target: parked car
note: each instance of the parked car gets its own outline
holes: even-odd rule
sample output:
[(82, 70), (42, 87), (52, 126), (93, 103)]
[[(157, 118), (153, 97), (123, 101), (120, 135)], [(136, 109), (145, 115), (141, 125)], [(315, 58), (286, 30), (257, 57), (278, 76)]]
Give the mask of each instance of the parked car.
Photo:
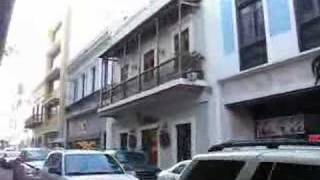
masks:
[(106, 150), (105, 153), (112, 156), (118, 160), (127, 173), (135, 176), (141, 180), (145, 180), (145, 179), (149, 180), (153, 180), (157, 179), (157, 175), (161, 170), (157, 167), (153, 165), (148, 164), (148, 160), (146, 156), (143, 152), (132, 151), (122, 150)]
[(59, 151), (54, 151), (49, 154), (46, 160), (43, 168), (40, 173), (41, 179), (48, 180), (103, 180), (137, 180), (134, 176), (126, 174), (120, 165), (113, 157), (97, 151), (75, 150), (63, 150)]
[(2, 167), (7, 169), (12, 168), (13, 164), (14, 161), (19, 157), (20, 153), (19, 151), (5, 151), (2, 153), (2, 157), (0, 159), (1, 167)]
[(19, 156), (19, 160), (24, 168), (24, 175), (28, 177), (37, 178), (39, 177), (39, 171), (43, 168), (44, 162), (49, 152), (49, 150), (44, 148), (24, 148), (26, 149), (22, 149), (20, 154)]
[(232, 142), (219, 145), (210, 148), (210, 153), (202, 155), (198, 155), (193, 158), (192, 162), (181, 175), (181, 180), (211, 180), (215, 179), (232, 180), (240, 179), (249, 180), (310, 180), (319, 179), (320, 175), (320, 144), (301, 141), (295, 141), (288, 140), (284, 141), (269, 141), (247, 142)]
[(159, 174), (157, 179), (160, 180), (179, 180), (181, 174), (184, 170), (191, 162), (191, 160), (185, 160), (187, 161), (182, 161), (176, 164), (170, 168), (166, 170), (161, 171)]

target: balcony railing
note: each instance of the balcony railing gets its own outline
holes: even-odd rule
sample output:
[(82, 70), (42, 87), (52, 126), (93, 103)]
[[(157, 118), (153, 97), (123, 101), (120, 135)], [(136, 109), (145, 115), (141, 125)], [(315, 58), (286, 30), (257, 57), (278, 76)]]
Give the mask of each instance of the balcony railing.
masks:
[(32, 115), (26, 120), (25, 124), (25, 128), (34, 128), (42, 124), (43, 120), (41, 115)]
[(102, 89), (102, 98), (100, 106), (103, 107), (111, 104), (144, 91), (148, 90), (175, 79), (183, 78), (187, 78), (196, 75), (196, 78), (203, 79), (202, 62), (202, 56), (197, 53), (190, 53), (182, 55), (181, 61), (181, 65), (179, 65), (178, 57), (175, 57), (164, 62), (137, 75), (129, 79), (118, 84), (114, 85), (109, 88)]

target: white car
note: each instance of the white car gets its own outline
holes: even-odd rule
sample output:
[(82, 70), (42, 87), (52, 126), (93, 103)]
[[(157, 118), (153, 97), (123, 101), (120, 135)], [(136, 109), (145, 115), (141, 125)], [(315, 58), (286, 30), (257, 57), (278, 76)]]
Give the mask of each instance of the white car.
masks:
[(187, 161), (182, 161), (176, 164), (170, 168), (159, 173), (158, 178), (158, 180), (179, 180), (180, 176), (183, 171), (191, 162), (191, 160), (185, 160)]
[(74, 150), (64, 150), (62, 151), (54, 151), (49, 154), (46, 160), (43, 168), (40, 172), (41, 179), (50, 180), (137, 180), (134, 176), (126, 174), (122, 168), (116, 160), (112, 157), (101, 152), (96, 151)]

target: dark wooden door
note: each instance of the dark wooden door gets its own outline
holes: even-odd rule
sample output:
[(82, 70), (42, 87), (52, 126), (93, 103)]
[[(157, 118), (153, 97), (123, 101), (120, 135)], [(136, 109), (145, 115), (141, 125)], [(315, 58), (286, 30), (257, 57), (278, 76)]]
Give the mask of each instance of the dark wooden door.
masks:
[(191, 159), (191, 124), (189, 123), (187, 124), (180, 124), (176, 126), (177, 132), (177, 158), (178, 162), (185, 160)]

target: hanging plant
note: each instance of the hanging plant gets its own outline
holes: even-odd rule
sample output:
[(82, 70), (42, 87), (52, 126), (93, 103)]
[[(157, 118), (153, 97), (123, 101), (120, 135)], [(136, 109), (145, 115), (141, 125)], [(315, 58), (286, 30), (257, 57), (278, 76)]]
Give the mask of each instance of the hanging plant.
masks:
[(168, 148), (169, 147), (171, 143), (170, 139), (170, 135), (167, 130), (168, 129), (162, 129), (160, 132), (159, 139), (160, 137), (159, 142), (160, 140), (160, 146), (164, 148)]
[(130, 136), (129, 134), (129, 143), (128, 141), (129, 146), (131, 149), (135, 149), (137, 145), (137, 139), (135, 135), (131, 134)]

